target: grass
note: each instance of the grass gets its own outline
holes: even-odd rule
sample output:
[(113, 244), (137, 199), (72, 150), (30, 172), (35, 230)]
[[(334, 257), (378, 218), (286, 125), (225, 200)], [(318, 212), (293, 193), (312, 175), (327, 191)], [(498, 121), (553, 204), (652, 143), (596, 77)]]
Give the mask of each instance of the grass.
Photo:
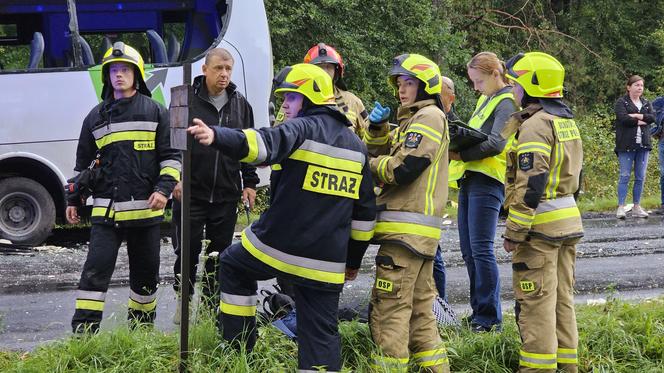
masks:
[[(178, 335), (146, 330), (130, 331), (124, 327), (115, 330), (103, 332), (93, 337), (65, 340), (47, 344), (30, 353), (0, 352), (0, 372), (115, 372), (129, 373), (138, 372), (176, 372), (178, 365)], [(601, 306), (577, 306), (577, 314), (580, 336), (580, 372), (664, 372), (664, 298), (636, 303), (629, 303), (614, 299)], [(260, 337), (254, 351), (248, 355), (220, 343), (213, 320), (209, 316), (201, 318), (191, 330), (189, 365), (192, 372), (289, 372), (297, 370), (297, 347), (272, 327), (262, 327), (259, 331)], [(448, 329), (440, 330), (448, 349), (452, 372), (514, 372), (518, 365), (519, 339), (513, 315), (506, 315), (503, 332), (499, 334), (473, 334), (466, 330)], [(340, 326), (344, 371), (369, 372), (368, 358), (376, 349), (372, 342), (367, 324), (342, 322)]]
[[(592, 200), (588, 200), (581, 198), (578, 205), (582, 213), (587, 212), (615, 212), (618, 205), (617, 198), (604, 198)], [(641, 205), (646, 209), (656, 209), (660, 207), (661, 203), (660, 196), (648, 196), (641, 199)], [(626, 204), (632, 203), (631, 199), (627, 198)]]

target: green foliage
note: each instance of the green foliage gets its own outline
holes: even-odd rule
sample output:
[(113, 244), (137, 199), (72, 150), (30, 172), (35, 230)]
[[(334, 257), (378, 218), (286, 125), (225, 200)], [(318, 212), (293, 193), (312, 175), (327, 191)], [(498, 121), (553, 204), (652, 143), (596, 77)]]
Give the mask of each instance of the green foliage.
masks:
[[(0, 372), (120, 372), (124, 373), (143, 372), (176, 372), (178, 364), (178, 335), (150, 330), (130, 331), (124, 327), (111, 331), (105, 331), (95, 336), (78, 339), (72, 338), (45, 345), (30, 353), (0, 352)], [(579, 372), (661, 372), (664, 367), (664, 299), (648, 300), (641, 303), (628, 303), (611, 298), (606, 304), (599, 306), (577, 306), (577, 316), (580, 339), (579, 354), (580, 359)], [(189, 367), (192, 372), (288, 372), (297, 370), (297, 346), (274, 328), (268, 326), (259, 328), (260, 337), (252, 354), (238, 351), (219, 340), (214, 320), (209, 314), (197, 314), (191, 329)], [(452, 372), (514, 372), (518, 366), (519, 338), (513, 315), (506, 315), (502, 333), (474, 334), (468, 330), (442, 329), (441, 334), (446, 343)], [(370, 355), (378, 350), (371, 341), (368, 325), (355, 322), (342, 322), (340, 326), (344, 372), (368, 372)]]

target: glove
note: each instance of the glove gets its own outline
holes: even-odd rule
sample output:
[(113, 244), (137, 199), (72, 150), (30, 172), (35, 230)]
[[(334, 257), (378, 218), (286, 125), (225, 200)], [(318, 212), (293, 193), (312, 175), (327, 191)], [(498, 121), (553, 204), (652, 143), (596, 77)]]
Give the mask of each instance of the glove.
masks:
[(383, 107), (380, 103), (376, 101), (375, 105), (370, 114), (369, 117), (370, 122), (375, 123), (381, 123), (385, 121), (389, 118), (391, 111), (390, 107)]

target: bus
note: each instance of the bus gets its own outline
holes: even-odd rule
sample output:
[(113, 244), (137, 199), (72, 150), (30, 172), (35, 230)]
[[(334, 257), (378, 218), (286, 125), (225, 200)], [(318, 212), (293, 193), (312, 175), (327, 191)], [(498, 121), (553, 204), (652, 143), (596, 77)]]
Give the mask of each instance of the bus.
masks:
[(139, 50), (146, 63), (146, 83), (154, 99), (168, 107), (171, 87), (183, 84), (183, 64), (190, 63), (193, 77), (200, 74), (206, 51), (215, 47), (223, 47), (230, 51), (235, 61), (232, 80), (252, 104), (256, 126), (269, 126), (269, 99), (273, 74), (271, 44), (263, 0), (0, 0), (0, 238), (7, 239), (14, 244), (38, 245), (48, 237), (57, 222), (63, 222), (66, 202), (63, 186), (74, 173), (75, 154), (83, 118), (100, 100), (101, 87), (100, 64), (104, 52), (116, 41), (123, 41)]

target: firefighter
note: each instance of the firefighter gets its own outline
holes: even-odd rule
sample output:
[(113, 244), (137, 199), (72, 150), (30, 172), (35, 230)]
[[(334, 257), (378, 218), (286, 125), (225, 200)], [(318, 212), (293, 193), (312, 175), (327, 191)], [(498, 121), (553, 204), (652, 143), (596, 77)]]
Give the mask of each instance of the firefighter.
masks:
[(453, 186), (459, 188), (458, 197), (458, 226), (460, 247), (469, 277), (471, 314), (467, 319), (472, 332), (484, 332), (502, 330), (502, 313), (500, 299), (500, 277), (494, 250), (494, 241), (500, 209), (504, 201), (504, 186), (506, 158), (505, 148), (511, 135), (503, 138), (502, 131), (508, 119), (517, 109), (509, 82), (505, 77), (504, 63), (493, 52), (480, 52), (467, 63), (467, 73), (475, 88), (481, 95), (478, 100), (475, 109), (468, 122), (469, 126), (486, 134), (487, 140), (457, 152), (450, 152), (449, 179)]
[[(89, 250), (79, 282), (72, 328), (75, 333), (95, 332), (99, 329), (107, 291), (121, 242), (126, 238), (130, 267), (130, 288), (128, 306), (128, 317), (132, 325), (139, 323), (154, 323), (159, 265), (160, 239), (160, 224), (167, 200), (180, 177), (181, 165), (179, 152), (170, 148), (169, 114), (166, 108), (151, 99), (151, 94), (146, 85), (143, 59), (135, 49), (121, 42), (116, 42), (105, 54), (102, 61), (103, 101), (92, 109), (83, 122), (77, 149), (75, 171), (82, 172), (95, 160), (100, 175), (94, 183)], [(74, 195), (68, 202), (66, 217), (71, 224), (80, 222), (77, 210), (84, 201)]]
[(370, 328), (373, 340), (382, 349), (382, 355), (372, 355), (372, 367), (379, 371), (406, 371), (410, 356), (424, 371), (449, 372), (448, 356), (439, 335), (432, 307), (436, 292), (432, 276), (434, 258), (440, 237), (447, 196), (448, 145), (449, 141), (447, 122), (440, 96), (442, 81), (438, 66), (430, 60), (418, 54), (403, 54), (394, 59), (388, 81), (400, 103), (397, 115), (398, 127), (391, 132), (387, 120), (391, 111), (377, 103), (369, 116), (370, 124), (364, 138), (370, 154), (377, 156), (370, 161), (371, 170), (378, 182), (384, 186), (377, 197), (378, 212), (374, 239), (380, 246), (376, 258), (376, 277), (371, 298)]
[(277, 127), (239, 130), (215, 126), (210, 128), (197, 118), (189, 130), (201, 144), (212, 145), (230, 157), (255, 165), (279, 164), (280, 171), (271, 175), (271, 205), (258, 220), (243, 231), (241, 241), (227, 248), (220, 256), (219, 280), (221, 293), (219, 325), (223, 338), (228, 341), (240, 341), (250, 351), (256, 342), (256, 324), (255, 320), (257, 280), (265, 280), (279, 276), (294, 285), (298, 331), (298, 368), (303, 371), (341, 371), (340, 338), (337, 325), (339, 295), (345, 280), (353, 280), (356, 276), (369, 241), (372, 237), (375, 221), (375, 195), (365, 147), (361, 140), (347, 129), (349, 120), (335, 106), (332, 79), (320, 68), (311, 64), (298, 64), (283, 69), (275, 79), (275, 94), (283, 94), (285, 100), (298, 115)]
[(506, 189), (506, 207), (508, 211), (504, 241), (505, 250), (512, 253), (513, 283), (516, 303), (515, 312), (522, 341), (520, 352), (520, 372), (555, 372), (557, 368), (569, 372), (577, 372), (578, 359), (577, 354), (578, 337), (573, 296), (576, 245), (583, 235), (581, 217), (575, 201), (575, 194), (579, 191), (583, 154), (581, 137), (572, 112), (563, 102), (564, 67), (553, 57), (540, 51), (516, 55), (507, 62), (507, 77), (514, 82), (514, 96), (524, 109), (513, 114), (506, 126), (506, 131), (516, 130), (516, 136), (507, 156)]
[[(335, 101), (340, 111), (344, 113), (351, 123), (353, 130), (361, 139), (368, 124), (367, 121), (368, 114), (362, 101), (354, 94), (346, 90), (346, 86), (343, 79), (345, 70), (345, 66), (341, 55), (332, 47), (323, 43), (320, 43), (310, 48), (305, 56), (303, 62), (317, 65), (330, 75), (333, 80)], [(282, 122), (287, 119), (282, 107), (277, 116), (277, 123)]]

